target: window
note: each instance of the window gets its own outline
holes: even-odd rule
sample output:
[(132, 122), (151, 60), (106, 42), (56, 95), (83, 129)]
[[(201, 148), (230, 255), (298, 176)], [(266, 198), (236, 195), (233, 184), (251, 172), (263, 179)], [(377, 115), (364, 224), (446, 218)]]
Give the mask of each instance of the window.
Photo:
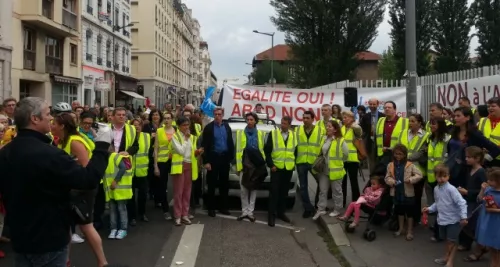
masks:
[(46, 72), (56, 74), (62, 74), (62, 60), (63, 48), (61, 40), (59, 40), (55, 38), (47, 36), (45, 41), (45, 45), (46, 51), (45, 50), (46, 60)]
[(88, 54), (92, 54), (92, 31), (88, 30), (86, 32), (86, 53)]
[(70, 44), (70, 63), (75, 64), (77, 64), (77, 45), (73, 44)]
[(70, 103), (78, 98), (78, 89), (77, 85), (69, 84), (54, 83), (52, 87), (52, 102), (54, 103), (63, 102)]
[(42, 15), (50, 19), (54, 18), (53, 17), (53, 1), (49, 0), (43, 0), (42, 3)]
[(126, 59), (125, 61), (126, 57), (126, 48), (124, 47), (122, 47), (122, 58), (121, 62), (122, 66), (126, 66)]
[(126, 16), (123, 12), (122, 15), (122, 25), (123, 27), (127, 25), (126, 20)]
[(21, 80), (20, 82), (19, 93), (19, 100), (30, 96), (30, 83), (26, 81)]
[(111, 62), (111, 42), (108, 40), (106, 44), (106, 61)]
[(116, 23), (114, 24), (117, 28), (119, 26), (118, 21), (119, 23), (119, 9), (115, 9), (114, 22)]
[(97, 38), (97, 56), (98, 58), (102, 58), (102, 35), (98, 35)]
[(76, 13), (77, 11), (77, 5), (76, 0), (63, 0), (63, 7), (68, 10), (72, 12), (72, 13)]
[(36, 38), (35, 33), (32, 29), (24, 28), (24, 60), (24, 67), (25, 69), (34, 70), (35, 68), (36, 54)]

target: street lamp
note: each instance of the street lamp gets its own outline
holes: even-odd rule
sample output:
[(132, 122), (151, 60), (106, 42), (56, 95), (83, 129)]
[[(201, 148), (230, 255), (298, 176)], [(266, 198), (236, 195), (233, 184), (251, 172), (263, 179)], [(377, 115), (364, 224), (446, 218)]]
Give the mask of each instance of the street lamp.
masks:
[(255, 33), (270, 36), (271, 38), (271, 77), (270, 79), (271, 87), (274, 87), (274, 73), (273, 69), (274, 55), (274, 37), (275, 33), (274, 32), (270, 33), (262, 32), (255, 30), (252, 31)]

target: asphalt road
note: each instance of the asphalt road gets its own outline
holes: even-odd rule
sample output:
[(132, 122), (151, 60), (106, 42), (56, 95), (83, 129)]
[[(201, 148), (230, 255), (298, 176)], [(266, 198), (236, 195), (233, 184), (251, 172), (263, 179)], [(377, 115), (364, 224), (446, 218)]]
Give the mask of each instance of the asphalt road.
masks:
[[(239, 222), (234, 219), (240, 214), (238, 210), (240, 199), (232, 198), (232, 215), (213, 218), (206, 216), (202, 210), (198, 211), (192, 225), (188, 226), (175, 227), (171, 221), (165, 221), (162, 216), (161, 210), (154, 208), (152, 202), (148, 202), (147, 213), (151, 221), (147, 223), (141, 222), (135, 227), (129, 228), (129, 234), (125, 239), (120, 241), (106, 239), (108, 231), (101, 231), (106, 255), (110, 263), (122, 264), (132, 267), (162, 267), (173, 266), (196, 267), (228, 267), (233, 266), (243, 267), (288, 266), (295, 267), (336, 266), (336, 260), (329, 252), (326, 244), (318, 234), (320, 227), (310, 219), (301, 218), (302, 210), (299, 200), (288, 215), (293, 221), (291, 225), (281, 224), (273, 228), (267, 226), (267, 213), (261, 209), (267, 208), (265, 202), (259, 201), (260, 210), (256, 211), (257, 223), (251, 223), (247, 221)], [(78, 267), (86, 267), (95, 266), (95, 258), (87, 243), (72, 245), (71, 256), (72, 265)], [(13, 253), (8, 247), (0, 243), (0, 248), (4, 249), (7, 254), (6, 259), (0, 259), (0, 266), (13, 266)], [(315, 184), (311, 183), (311, 191)]]

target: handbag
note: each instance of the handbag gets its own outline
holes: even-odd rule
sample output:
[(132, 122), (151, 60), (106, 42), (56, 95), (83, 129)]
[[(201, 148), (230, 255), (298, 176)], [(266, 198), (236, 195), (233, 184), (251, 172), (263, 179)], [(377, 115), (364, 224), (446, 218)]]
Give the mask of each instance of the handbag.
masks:
[(315, 160), (312, 165), (312, 169), (318, 173), (323, 172), (326, 166), (325, 158), (324, 157), (322, 153), (315, 159)]

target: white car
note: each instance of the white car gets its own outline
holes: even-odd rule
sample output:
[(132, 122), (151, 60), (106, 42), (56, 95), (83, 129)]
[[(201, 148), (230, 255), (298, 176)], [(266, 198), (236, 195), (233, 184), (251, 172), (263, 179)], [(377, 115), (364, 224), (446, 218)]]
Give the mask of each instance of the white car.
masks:
[[(240, 178), (236, 172), (236, 166), (233, 161), (230, 166), (229, 181), (229, 197), (240, 197)], [(294, 171), (289, 185), (288, 196), (286, 205), (288, 209), (292, 209), (295, 203), (298, 178), (296, 171)], [(230, 118), (224, 121), (231, 127), (233, 140), (236, 142), (236, 131), (245, 129), (247, 124), (244, 118)], [(265, 140), (267, 140), (268, 133), (277, 128), (277, 127), (274, 121), (265, 119), (261, 119), (261, 123), (257, 124), (257, 128), (265, 133)], [(270, 178), (269, 174), (261, 185), (257, 188), (257, 198), (269, 198)], [(203, 193), (207, 192), (208, 188), (206, 182), (206, 173), (204, 170), (203, 175)], [(272, 173), (268, 167), (268, 174)], [(217, 190), (215, 194), (218, 194)]]

